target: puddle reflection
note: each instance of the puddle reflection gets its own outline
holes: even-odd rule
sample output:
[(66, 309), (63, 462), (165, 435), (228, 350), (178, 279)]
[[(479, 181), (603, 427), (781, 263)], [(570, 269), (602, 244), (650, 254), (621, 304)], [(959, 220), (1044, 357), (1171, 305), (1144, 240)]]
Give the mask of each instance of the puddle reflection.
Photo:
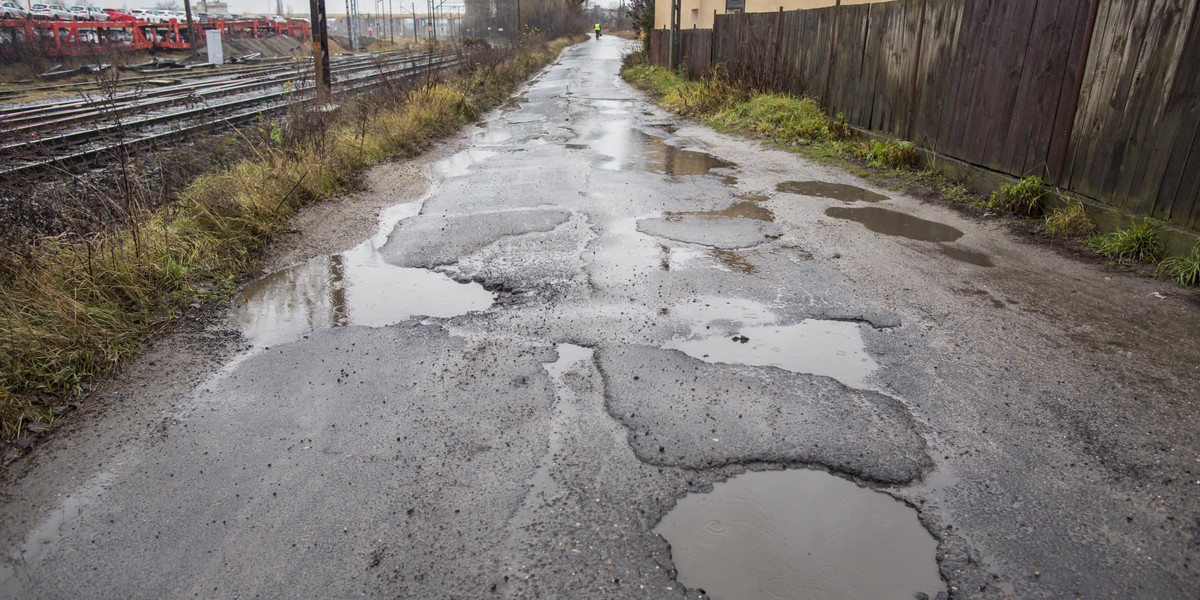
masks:
[(859, 202), (877, 202), (888, 200), (888, 197), (856, 186), (819, 181), (784, 181), (776, 185), (777, 191), (803, 195), (827, 198), (833, 199), (848, 203)]
[[(665, 138), (651, 135), (627, 126), (618, 126), (607, 130), (601, 137), (591, 142), (592, 149), (611, 158), (602, 168), (612, 170), (639, 170), (660, 173), (672, 176), (704, 175), (715, 169), (731, 169), (737, 165), (717, 158), (708, 153), (684, 149), (667, 144)], [(726, 174), (724, 179), (735, 181), (730, 175)]]
[(940, 242), (953, 242), (964, 235), (960, 230), (945, 224), (923, 219), (904, 213), (877, 207), (847, 208), (842, 207), (830, 207), (824, 213), (830, 217), (858, 222), (874, 232), (890, 236), (902, 237), (919, 241)]
[(918, 522), (916, 512), (893, 498), (820, 471), (801, 469), (784, 471), (750, 472), (715, 485), (710, 493), (687, 495), (654, 529), (670, 543), (678, 581), (691, 589), (703, 588), (709, 597), (718, 600), (818, 598), (831, 600), (934, 597), (944, 589), (936, 563), (936, 541)]
[[(354, 325), (379, 327), (397, 323), (414, 316), (452, 317), (489, 308), (496, 296), (476, 283), (459, 283), (440, 273), (423, 269), (405, 268), (386, 263), (377, 250), (386, 240), (386, 234), (381, 233), (351, 250), (340, 254), (318, 257), (267, 276), (246, 286), (240, 296), (234, 316), (242, 332), (251, 343), (259, 347), (288, 341), (318, 329)], [(416, 213), (412, 205), (401, 205), (390, 209), (381, 216), (381, 223), (393, 225), (404, 217)]]
[(867, 388), (866, 380), (877, 368), (877, 364), (866, 351), (859, 324), (849, 322), (806, 319), (795, 325), (772, 325), (741, 327), (733, 337), (721, 335), (689, 340), (674, 340), (665, 344), (665, 348), (678, 350), (706, 362), (778, 367), (793, 372), (827, 376), (838, 380), (851, 388)]

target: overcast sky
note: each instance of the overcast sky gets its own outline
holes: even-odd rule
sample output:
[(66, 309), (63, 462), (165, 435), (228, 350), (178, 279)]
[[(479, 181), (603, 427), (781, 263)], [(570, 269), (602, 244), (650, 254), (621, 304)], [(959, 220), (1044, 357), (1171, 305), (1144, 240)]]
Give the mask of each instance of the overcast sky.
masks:
[[(275, 14), (276, 0), (227, 0), (230, 12), (241, 14)], [(96, 5), (130, 8), (153, 8), (163, 0), (91, 0), (91, 4)], [(307, 0), (281, 0), (284, 12), (291, 14), (301, 13), (307, 15), (309, 4)], [(331, 14), (344, 14), (346, 10), (346, 0), (326, 0), (326, 11)], [(394, 13), (408, 13), (414, 0), (391, 0)], [(375, 0), (358, 0), (359, 14), (373, 13), (377, 10)], [(462, 0), (446, 0), (440, 10), (447, 12), (462, 11)], [(620, 0), (589, 0), (589, 7), (597, 3), (602, 6), (615, 7), (620, 5)], [(426, 0), (416, 0), (417, 12), (425, 12)], [(193, 11), (200, 12), (202, 5), (201, 0), (192, 0)], [(386, 11), (387, 0), (380, 0), (379, 4), (380, 10)], [(183, 0), (174, 0), (182, 10)]]

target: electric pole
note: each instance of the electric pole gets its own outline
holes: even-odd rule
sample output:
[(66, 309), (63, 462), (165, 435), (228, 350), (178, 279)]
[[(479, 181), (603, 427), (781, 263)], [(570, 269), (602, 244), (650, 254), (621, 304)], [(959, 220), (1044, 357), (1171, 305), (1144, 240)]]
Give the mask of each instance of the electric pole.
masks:
[(190, 0), (184, 0), (185, 14), (188, 32), (189, 46), (193, 54), (196, 52), (197, 42), (197, 38), (192, 16)]
[(310, 0), (310, 13), (315, 82), (319, 101), (324, 102), (328, 100), (331, 90), (331, 80), (328, 44), (326, 11), (325, 0)]

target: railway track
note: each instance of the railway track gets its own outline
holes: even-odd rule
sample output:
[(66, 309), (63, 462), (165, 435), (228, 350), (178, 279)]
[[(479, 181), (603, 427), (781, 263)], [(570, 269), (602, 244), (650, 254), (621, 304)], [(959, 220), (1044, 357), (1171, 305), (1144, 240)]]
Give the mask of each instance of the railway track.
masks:
[[(86, 97), (68, 102), (0, 109), (0, 129), (6, 141), (0, 142), (0, 178), (10, 179), (49, 170), (65, 170), (96, 165), (122, 147), (132, 149), (165, 145), (194, 134), (217, 129), (285, 110), (290, 104), (312, 98), (311, 65), (291, 65), (216, 75), (149, 90), (126, 90), (100, 97)], [(403, 79), (458, 67), (460, 59), (455, 55), (399, 54), (347, 57), (333, 61), (334, 96), (352, 95), (373, 89), (392, 79)]]

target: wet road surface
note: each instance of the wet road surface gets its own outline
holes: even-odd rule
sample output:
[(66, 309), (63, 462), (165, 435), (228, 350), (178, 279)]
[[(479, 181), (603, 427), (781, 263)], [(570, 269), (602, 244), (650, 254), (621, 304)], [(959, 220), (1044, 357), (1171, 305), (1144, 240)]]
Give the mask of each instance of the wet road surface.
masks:
[[(1191, 598), (1200, 586), (1200, 483), (1198, 310), (1193, 298), (1169, 286), (1070, 261), (1013, 239), (1003, 228), (867, 185), (840, 171), (675, 120), (652, 107), (616, 76), (624, 41), (607, 37), (570, 48), (511, 102), (443, 149), (425, 198), (381, 212), (379, 231), (349, 251), (304, 261), (246, 286), (229, 317), (245, 343), (232, 357), (212, 349), (175, 398), (124, 389), (95, 421), (99, 433), (51, 439), (4, 488), (0, 598), (152, 597), (657, 598)], [(149, 418), (131, 405), (159, 402)]]

